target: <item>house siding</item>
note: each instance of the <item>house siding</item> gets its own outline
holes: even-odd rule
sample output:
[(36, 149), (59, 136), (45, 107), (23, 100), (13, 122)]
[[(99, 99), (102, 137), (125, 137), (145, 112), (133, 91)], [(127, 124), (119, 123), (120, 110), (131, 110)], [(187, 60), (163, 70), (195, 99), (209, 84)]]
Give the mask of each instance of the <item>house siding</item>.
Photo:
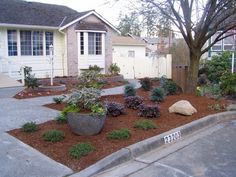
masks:
[[(68, 68), (68, 75), (70, 75), (75, 76), (79, 74), (79, 63), (77, 62), (84, 62), (84, 58), (79, 58), (78, 53), (78, 45), (77, 34), (75, 30), (76, 23), (75, 25), (72, 25), (66, 29), (67, 37), (67, 52), (68, 64), (67, 62)], [(112, 36), (115, 35), (114, 30), (109, 27), (106, 24), (107, 32), (105, 35), (105, 72), (108, 72), (107, 68), (111, 65), (112, 61)], [(105, 23), (98, 18), (94, 15), (90, 15), (82, 20), (83, 22), (94, 23)], [(96, 64), (96, 57), (95, 55), (93, 62), (94, 63)], [(89, 60), (89, 57), (86, 59)]]
[[(33, 72), (36, 76), (37, 77), (43, 78), (51, 76), (50, 75), (50, 70), (51, 66), (49, 63), (49, 56), (46, 56), (45, 51), (43, 56), (21, 56), (20, 53), (20, 44), (19, 38), (20, 40), (19, 34), (18, 37), (18, 56), (8, 56), (8, 51), (7, 30), (9, 29), (13, 29), (15, 28), (0, 27), (0, 72), (7, 73), (10, 69), (11, 71), (11, 77), (16, 78), (20, 78), (19, 72), (21, 67), (24, 66), (28, 66), (32, 67)], [(65, 50), (65, 44), (64, 39), (65, 41), (64, 35), (60, 33), (57, 31), (53, 31), (54, 37), (54, 68), (55, 68), (54, 72), (54, 76), (62, 76), (66, 74), (65, 61), (66, 61)], [(37, 31), (52, 31), (50, 30), (43, 30), (37, 29)], [(18, 34), (21, 29), (15, 29), (16, 30), (18, 30)], [(23, 30), (32, 30), (30, 29), (22, 29)], [(44, 40), (44, 44), (45, 46), (45, 42)]]

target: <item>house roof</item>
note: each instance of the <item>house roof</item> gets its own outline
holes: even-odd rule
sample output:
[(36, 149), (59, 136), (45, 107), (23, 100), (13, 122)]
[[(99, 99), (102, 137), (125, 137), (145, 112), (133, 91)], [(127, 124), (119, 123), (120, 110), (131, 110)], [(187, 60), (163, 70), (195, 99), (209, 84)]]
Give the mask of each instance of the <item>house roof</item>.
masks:
[(21, 0), (0, 0), (0, 23), (7, 24), (13, 24), (42, 26), (57, 27), (62, 26), (87, 13), (89, 12), (82, 12), (80, 13), (72, 9), (65, 6), (49, 4), (40, 3), (36, 2), (28, 2)]
[(102, 23), (90, 23), (86, 22), (86, 23), (81, 22), (77, 24), (75, 28), (75, 30), (88, 30), (103, 31), (107, 31), (107, 30), (106, 26)]
[(119, 36), (113, 36), (112, 41), (113, 45), (119, 45), (134, 46), (145, 46), (145, 42), (143, 41), (138, 40), (131, 37)]

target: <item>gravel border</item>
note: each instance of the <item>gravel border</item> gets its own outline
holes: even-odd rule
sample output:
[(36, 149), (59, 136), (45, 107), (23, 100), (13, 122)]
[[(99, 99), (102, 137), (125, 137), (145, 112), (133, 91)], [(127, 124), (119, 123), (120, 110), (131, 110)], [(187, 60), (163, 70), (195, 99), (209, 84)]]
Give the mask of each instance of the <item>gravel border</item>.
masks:
[(152, 137), (122, 149), (108, 156), (89, 167), (81, 171), (70, 176), (71, 177), (88, 177), (105, 170), (130, 160), (140, 155), (159, 147), (165, 144), (164, 140), (164, 136), (168, 135), (175, 132), (180, 131), (182, 137), (193, 133), (198, 130), (208, 126), (211, 125), (216, 124), (223, 121), (228, 121), (233, 119), (236, 118), (236, 111), (228, 111), (207, 116), (203, 118), (184, 125), (163, 133), (159, 135)]

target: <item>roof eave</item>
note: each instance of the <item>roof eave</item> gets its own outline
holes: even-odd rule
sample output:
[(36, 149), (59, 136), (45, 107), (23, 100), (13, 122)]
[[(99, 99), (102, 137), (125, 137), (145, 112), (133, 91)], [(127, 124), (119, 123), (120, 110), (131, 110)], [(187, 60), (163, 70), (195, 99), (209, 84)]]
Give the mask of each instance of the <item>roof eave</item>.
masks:
[(1, 23), (0, 22), (0, 27), (10, 27), (14, 28), (12, 27), (17, 28), (23, 28), (38, 29), (45, 29), (54, 30), (58, 30), (59, 28), (60, 27), (47, 26), (33, 25), (16, 24)]
[(115, 31), (119, 34), (121, 34), (121, 32), (117, 29), (109, 22), (96, 12), (95, 11), (91, 11), (86, 14), (80, 17), (65, 25), (61, 27), (60, 28), (59, 30), (61, 31), (67, 28), (77, 22), (91, 15), (95, 15), (96, 16), (100, 19)]

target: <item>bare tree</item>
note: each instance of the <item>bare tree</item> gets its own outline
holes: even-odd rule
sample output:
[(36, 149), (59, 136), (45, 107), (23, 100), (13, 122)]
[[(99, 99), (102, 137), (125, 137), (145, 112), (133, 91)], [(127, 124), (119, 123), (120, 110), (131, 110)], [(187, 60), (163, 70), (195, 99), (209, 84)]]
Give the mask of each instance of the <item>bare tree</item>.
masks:
[[(140, 0), (144, 3), (148, 3), (157, 9), (163, 14), (170, 19), (173, 24), (179, 29), (189, 49), (189, 53), (190, 65), (188, 74), (187, 89), (186, 87), (187, 92), (194, 93), (196, 86), (199, 66), (199, 62), (202, 55), (206, 52), (216, 43), (221, 40), (235, 34), (233, 33), (227, 33), (228, 31), (233, 30), (236, 26), (236, 1), (234, 0)], [(215, 38), (207, 45), (205, 45), (214, 34)]]

